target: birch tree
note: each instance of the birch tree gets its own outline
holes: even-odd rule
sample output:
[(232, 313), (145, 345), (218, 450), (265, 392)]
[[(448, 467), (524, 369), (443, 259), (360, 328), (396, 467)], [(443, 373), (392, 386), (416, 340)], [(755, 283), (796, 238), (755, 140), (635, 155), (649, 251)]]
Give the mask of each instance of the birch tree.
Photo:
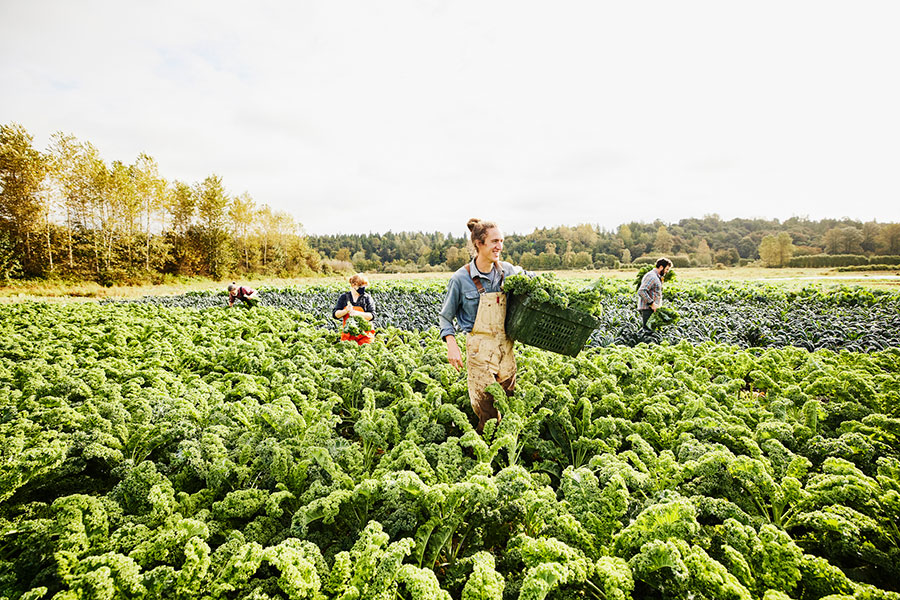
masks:
[(133, 167), (135, 180), (136, 191), (141, 207), (141, 217), (145, 241), (144, 248), (144, 269), (149, 272), (151, 268), (151, 246), (153, 238), (153, 221), (154, 215), (161, 214), (166, 191), (166, 181), (159, 173), (158, 165), (155, 159), (144, 153), (140, 153)]
[(18, 254), (24, 258), (23, 265), (26, 274), (35, 275), (39, 274), (40, 268), (33, 249), (33, 239), (38, 231), (43, 209), (40, 196), (45, 167), (44, 157), (32, 145), (33, 139), (20, 124), (0, 125), (0, 229), (6, 233), (12, 246)]
[(188, 237), (195, 220), (197, 201), (197, 194), (186, 182), (176, 181), (172, 185), (167, 187), (164, 199), (164, 208), (170, 219), (172, 240), (172, 259), (181, 273), (191, 261), (188, 255)]
[(247, 272), (251, 270), (249, 251), (249, 235), (256, 213), (255, 203), (250, 195), (245, 192), (232, 200), (228, 212), (232, 225), (234, 235), (238, 243), (244, 268)]
[(197, 206), (198, 216), (202, 232), (204, 252), (209, 274), (215, 277), (219, 278), (226, 274), (227, 268), (227, 210), (229, 199), (225, 191), (221, 178), (217, 175), (211, 175), (197, 186), (198, 201)]

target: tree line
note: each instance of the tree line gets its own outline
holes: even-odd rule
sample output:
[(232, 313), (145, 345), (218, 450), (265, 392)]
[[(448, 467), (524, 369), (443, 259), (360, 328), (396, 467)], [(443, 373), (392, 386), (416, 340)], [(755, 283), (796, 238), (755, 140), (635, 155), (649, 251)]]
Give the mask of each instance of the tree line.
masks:
[(45, 151), (34, 148), (32, 136), (18, 123), (0, 125), (0, 281), (15, 277), (95, 280), (105, 284), (156, 281), (167, 275), (209, 277), (219, 279), (229, 275), (256, 274), (290, 277), (319, 273), (323, 267), (320, 255), (308, 245), (301, 228), (290, 214), (257, 204), (249, 194), (229, 195), (220, 176), (213, 174), (196, 183), (165, 179), (151, 155), (140, 154), (132, 164), (105, 161), (94, 145), (58, 131)]
[[(212, 277), (255, 275), (290, 277), (336, 272), (412, 272), (454, 270), (468, 261), (467, 233), (399, 232), (306, 236), (290, 214), (257, 204), (249, 194), (230, 195), (217, 174), (194, 183), (165, 179), (152, 156), (141, 153), (133, 163), (106, 162), (92, 144), (58, 131), (45, 151), (34, 148), (32, 136), (19, 124), (0, 125), (0, 282), (14, 277), (95, 280), (105, 284), (156, 281), (168, 275)], [(734, 266), (758, 261), (769, 266), (801, 265), (797, 257), (821, 257), (813, 263), (828, 266), (829, 256), (844, 257), (839, 264), (865, 264), (859, 257), (900, 256), (900, 223), (861, 222), (848, 219), (722, 219), (715, 214), (668, 223), (629, 222), (611, 230), (588, 224), (537, 229), (527, 234), (506, 234), (504, 258), (531, 270), (606, 268), (655, 261), (661, 254), (672, 258), (676, 266)]]
[[(611, 231), (589, 224), (536, 229), (529, 234), (505, 234), (504, 258), (531, 270), (609, 268), (636, 263), (654, 262), (660, 255), (672, 258), (676, 266), (734, 266), (758, 262), (773, 267), (790, 266), (792, 258), (805, 256), (900, 255), (900, 224), (827, 219), (816, 221), (798, 217), (786, 220), (744, 219), (723, 220), (716, 214), (700, 218), (691, 218), (668, 224), (658, 221), (652, 223), (630, 222)], [(348, 265), (361, 270), (394, 272), (456, 269), (468, 260), (467, 237), (441, 233), (386, 233), (321, 235), (308, 237), (309, 242), (328, 262)]]

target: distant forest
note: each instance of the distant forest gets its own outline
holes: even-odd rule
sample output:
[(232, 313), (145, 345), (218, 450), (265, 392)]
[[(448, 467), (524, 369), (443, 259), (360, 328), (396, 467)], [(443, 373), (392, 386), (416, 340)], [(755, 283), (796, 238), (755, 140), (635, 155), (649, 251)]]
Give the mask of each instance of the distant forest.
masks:
[[(660, 256), (671, 257), (677, 266), (734, 266), (758, 261), (766, 266), (790, 266), (791, 261), (805, 256), (824, 255), (833, 257), (835, 265), (847, 263), (847, 255), (861, 257), (854, 264), (880, 260), (879, 255), (900, 255), (900, 224), (855, 221), (847, 219), (814, 221), (802, 218), (785, 220), (743, 219), (722, 220), (716, 215), (691, 218), (668, 224), (658, 221), (651, 223), (630, 222), (611, 231), (589, 224), (537, 229), (525, 235), (506, 234), (503, 253), (506, 260), (532, 270), (609, 268), (621, 265), (654, 261)], [(308, 241), (327, 261), (348, 262), (360, 270), (393, 272), (456, 269), (468, 259), (467, 238), (437, 233), (388, 233), (381, 234), (309, 236)], [(896, 262), (886, 258), (888, 265)]]
[[(399, 232), (306, 236), (292, 215), (257, 204), (249, 194), (230, 195), (218, 174), (193, 183), (165, 179), (152, 156), (141, 154), (134, 163), (106, 162), (92, 144), (63, 133), (55, 133), (47, 150), (34, 149), (32, 136), (19, 124), (0, 125), (0, 283), (15, 279), (94, 280), (104, 284), (161, 281), (168, 277), (201, 276), (217, 279), (255, 275), (289, 277), (356, 271), (393, 273), (454, 270), (468, 261), (467, 237), (443, 233)], [(722, 220), (716, 214), (669, 223), (626, 223), (612, 231), (590, 224), (537, 229), (529, 234), (507, 234), (503, 258), (531, 270), (607, 268), (655, 261), (658, 256), (669, 256), (677, 266), (730, 266), (753, 263), (774, 266), (896, 265), (900, 260), (900, 224), (827, 219), (816, 221), (798, 217), (787, 220), (742, 219)]]

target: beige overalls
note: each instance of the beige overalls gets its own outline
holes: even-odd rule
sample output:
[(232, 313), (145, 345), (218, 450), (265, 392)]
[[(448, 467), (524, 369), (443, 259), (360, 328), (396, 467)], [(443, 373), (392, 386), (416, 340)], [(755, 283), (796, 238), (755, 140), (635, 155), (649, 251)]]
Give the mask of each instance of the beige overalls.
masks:
[(466, 340), (467, 366), (467, 381), (471, 406), (479, 420), (477, 430), (481, 433), (487, 421), (500, 418), (491, 395), (485, 392), (486, 387), (495, 382), (499, 383), (509, 396), (513, 393), (516, 377), (516, 367), (512, 340), (508, 339), (505, 332), (506, 296), (503, 292), (486, 292), (481, 282), (477, 277), (473, 277), (473, 281), (480, 294), (480, 298), (474, 325)]

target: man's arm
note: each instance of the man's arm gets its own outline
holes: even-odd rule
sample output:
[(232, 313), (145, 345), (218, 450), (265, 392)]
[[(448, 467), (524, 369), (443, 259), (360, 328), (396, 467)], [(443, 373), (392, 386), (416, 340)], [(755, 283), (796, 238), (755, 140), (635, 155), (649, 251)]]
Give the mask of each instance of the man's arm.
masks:
[(451, 278), (445, 298), (439, 313), (440, 335), (447, 345), (447, 356), (449, 364), (459, 371), (463, 367), (463, 362), (460, 349), (455, 336), (456, 329), (453, 323), (459, 306), (461, 293), (459, 280)]
[(446, 295), (439, 312), (439, 319), (440, 335), (442, 339), (455, 334), (457, 330), (453, 324), (460, 301), (460, 288), (457, 280), (451, 279), (449, 283)]
[(458, 371), (460, 371), (463, 365), (461, 353), (459, 346), (454, 335), (447, 335), (445, 339), (447, 346), (447, 355), (449, 364), (454, 367)]
[(651, 304), (653, 300), (653, 296), (651, 288), (653, 284), (651, 273), (647, 272), (643, 277), (637, 293), (647, 304)]

